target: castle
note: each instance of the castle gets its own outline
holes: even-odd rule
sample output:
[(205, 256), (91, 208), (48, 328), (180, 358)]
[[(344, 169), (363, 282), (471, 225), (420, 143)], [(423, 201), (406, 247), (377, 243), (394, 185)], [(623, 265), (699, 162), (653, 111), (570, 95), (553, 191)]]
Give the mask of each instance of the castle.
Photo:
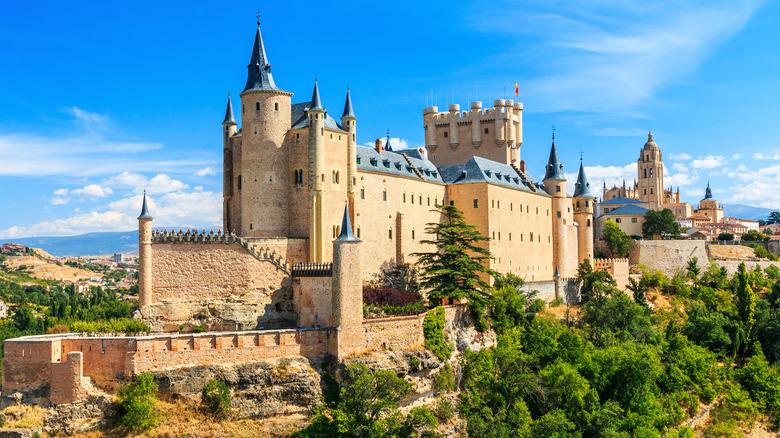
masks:
[(491, 240), (487, 245), (493, 256), (489, 269), (517, 274), (529, 281), (553, 280), (556, 271), (565, 276), (574, 276), (578, 263), (593, 256), (593, 218), (594, 198), (581, 165), (574, 195), (568, 197), (565, 176), (553, 141), (544, 179), (541, 184), (531, 178), (521, 157), (523, 104), (501, 99), (495, 100), (492, 108), (483, 108), (481, 102), (472, 102), (470, 111), (461, 111), (459, 104), (450, 105), (446, 113), (434, 106), (424, 109), (425, 148), (396, 150), (378, 140), (373, 149), (357, 144), (357, 118), (348, 89), (343, 111), (338, 121), (331, 116), (321, 99), (316, 79), (311, 100), (292, 104), (292, 94), (276, 86), (258, 25), (240, 105), (241, 128), (235, 118), (230, 96), (223, 125), (224, 230), (247, 239), (286, 239), (286, 251), (307, 262), (328, 262), (333, 258), (327, 242), (340, 234), (340, 215), (346, 201), (356, 237), (364, 241), (363, 278), (390, 266), (413, 262), (412, 253), (429, 250), (424, 244), (426, 224), (440, 221), (435, 205), (453, 205), (464, 211), (465, 219)]

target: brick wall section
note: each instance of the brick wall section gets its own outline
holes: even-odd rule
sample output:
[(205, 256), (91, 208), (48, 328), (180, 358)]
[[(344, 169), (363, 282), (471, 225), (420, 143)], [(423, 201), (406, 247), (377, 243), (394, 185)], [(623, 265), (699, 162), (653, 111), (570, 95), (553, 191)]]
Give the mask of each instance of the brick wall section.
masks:
[(215, 298), (225, 298), (235, 295), (241, 295), (252, 292), (266, 292), (271, 303), (271, 295), (274, 291), (290, 285), (290, 277), (270, 262), (257, 260), (237, 243), (228, 244), (153, 244), (152, 271), (153, 303), (169, 299), (200, 300)]
[(51, 381), (50, 363), (61, 361), (61, 341), (59, 337), (45, 337), (30, 337), (11, 339), (6, 340), (4, 347), (4, 356), (2, 362), (2, 385), (3, 393), (10, 394), (18, 390), (30, 390), (38, 388)]
[(707, 254), (704, 241), (660, 240), (644, 240), (635, 242), (630, 252), (629, 261), (631, 265), (644, 264), (649, 269), (658, 269), (668, 276), (673, 276), (678, 269), (685, 269), (688, 260), (693, 257), (697, 257), (699, 261), (700, 265), (707, 261)]
[(61, 339), (62, 349), (61, 361), (66, 361), (71, 352), (80, 352), (83, 356), (83, 374), (90, 377), (95, 386), (104, 390), (112, 392), (125, 383), (129, 364), (136, 349), (136, 339), (131, 337), (66, 337)]

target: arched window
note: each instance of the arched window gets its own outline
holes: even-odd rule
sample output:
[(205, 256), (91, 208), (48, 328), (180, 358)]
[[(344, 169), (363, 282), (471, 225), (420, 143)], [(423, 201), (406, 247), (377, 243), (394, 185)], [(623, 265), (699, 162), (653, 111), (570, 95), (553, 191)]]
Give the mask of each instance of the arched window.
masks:
[(259, 111), (260, 109), (260, 103), (258, 102), (256, 102), (256, 110)]
[(277, 101), (274, 105), (275, 110), (278, 111), (279, 109), (279, 104)]
[(414, 241), (415, 237), (415, 230), (416, 229), (412, 228), (411, 233), (411, 237)]
[(389, 230), (388, 228), (388, 237), (391, 241), (393, 237), (392, 236), (393, 232), (391, 227)]
[(646, 178), (647, 178), (647, 169), (643, 169), (643, 177)]
[(383, 201), (387, 201), (387, 192), (385, 189), (383, 192)]
[(359, 226), (356, 229), (357, 234), (357, 238), (360, 238), (361, 236), (361, 230)]

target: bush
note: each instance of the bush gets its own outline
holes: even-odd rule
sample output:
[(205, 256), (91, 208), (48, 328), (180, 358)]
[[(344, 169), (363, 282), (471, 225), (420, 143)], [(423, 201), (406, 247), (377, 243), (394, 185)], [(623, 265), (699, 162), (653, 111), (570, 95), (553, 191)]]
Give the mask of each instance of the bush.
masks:
[(159, 417), (159, 412), (155, 410), (155, 406), (158, 400), (156, 394), (158, 389), (151, 374), (141, 374), (135, 377), (135, 381), (119, 389), (118, 393), (119, 403), (120, 421), (122, 425), (130, 429), (137, 430), (148, 430), (152, 428), (157, 424)]
[(444, 361), (448, 359), (451, 355), (453, 350), (453, 346), (445, 340), (443, 332), (445, 323), (445, 309), (440, 306), (429, 311), (424, 318), (423, 323), (423, 329), (425, 341), (425, 345), (439, 360)]
[(122, 318), (120, 319), (113, 319), (105, 321), (96, 321), (92, 322), (78, 321), (74, 321), (69, 324), (70, 331), (74, 333), (146, 333), (151, 331), (150, 327), (141, 321), (134, 319)]
[(419, 294), (395, 289), (388, 286), (363, 286), (363, 302), (367, 305), (380, 307), (387, 306), (400, 307), (419, 302), (423, 299)]
[(445, 422), (450, 420), (454, 418), (455, 414), (455, 408), (451, 400), (446, 397), (438, 397), (435, 402), (434, 411), (435, 416), (439, 419), (439, 421)]
[(47, 335), (48, 334), (60, 334), (69, 333), (69, 329), (67, 325), (59, 324), (58, 324), (51, 327), (46, 330)]
[(202, 402), (210, 413), (219, 419), (224, 420), (228, 418), (231, 410), (231, 399), (230, 390), (226, 384), (222, 381), (218, 381), (215, 379), (211, 379), (202, 390)]
[(440, 371), (434, 378), (433, 386), (436, 391), (443, 392), (452, 391), (455, 386), (455, 382), (454, 373), (452, 368), (449, 364), (445, 364)]

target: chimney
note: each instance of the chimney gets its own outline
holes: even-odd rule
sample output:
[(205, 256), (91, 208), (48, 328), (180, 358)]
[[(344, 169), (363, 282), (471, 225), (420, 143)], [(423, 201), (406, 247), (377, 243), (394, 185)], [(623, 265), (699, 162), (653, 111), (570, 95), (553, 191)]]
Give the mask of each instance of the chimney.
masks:
[(526, 171), (526, 165), (524, 160), (521, 160), (520, 163), (520, 169), (525, 175)]
[(383, 150), (382, 144), (382, 140), (378, 138), (378, 139), (375, 140), (375, 149), (377, 153), (381, 153)]

